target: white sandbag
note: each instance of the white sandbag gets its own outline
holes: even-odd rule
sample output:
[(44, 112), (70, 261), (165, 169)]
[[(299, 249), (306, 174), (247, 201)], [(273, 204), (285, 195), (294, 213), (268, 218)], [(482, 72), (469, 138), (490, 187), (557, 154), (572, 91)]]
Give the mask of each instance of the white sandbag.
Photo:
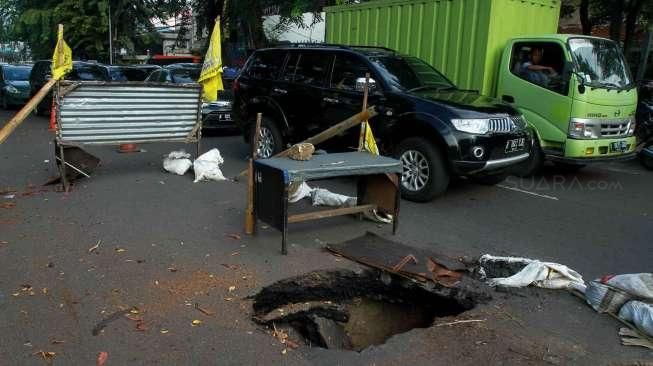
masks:
[(618, 313), (622, 306), (627, 302), (631, 300), (644, 300), (649, 302), (653, 302), (653, 274), (649, 273), (639, 273), (637, 274), (630, 274), (612, 275), (604, 276), (589, 283), (585, 296), (589, 305), (597, 311), (602, 313), (607, 312)]
[(288, 201), (291, 203), (295, 203), (306, 197), (310, 196), (313, 190), (304, 180), (300, 183), (295, 183), (291, 184), (291, 187), (289, 193)]
[(543, 262), (526, 258), (506, 257), (498, 257), (487, 254), (480, 258), (481, 267), (489, 262), (502, 262), (512, 263), (517, 262), (526, 264), (526, 266), (517, 273), (509, 277), (497, 278), (492, 278), (487, 281), (490, 286), (519, 287), (525, 287), (531, 285), (544, 288), (555, 289), (562, 289), (573, 288), (583, 292), (585, 291), (585, 286), (583, 278), (580, 274), (566, 266), (557, 263)]
[(653, 303), (653, 273), (638, 273), (636, 274), (625, 274), (605, 276), (600, 279), (601, 283), (604, 283), (619, 289), (629, 294), (635, 298), (646, 300)]
[(346, 207), (351, 207), (356, 206), (357, 202), (357, 198), (334, 193), (329, 191), (325, 189), (317, 188), (318, 189), (313, 189), (311, 193), (312, 203), (313, 206), (323, 206)]
[(171, 173), (179, 175), (183, 175), (189, 170), (192, 165), (191, 159), (189, 159), (191, 155), (183, 150), (178, 151), (173, 151), (166, 156), (163, 161), (163, 169)]
[(636, 326), (640, 330), (649, 336), (653, 337), (653, 304), (633, 300), (628, 302), (621, 307), (618, 317)]
[(218, 149), (214, 148), (203, 154), (196, 159), (193, 164), (193, 168), (195, 172), (195, 182), (206, 180), (222, 181), (226, 179), (220, 169), (220, 166), (224, 161)]

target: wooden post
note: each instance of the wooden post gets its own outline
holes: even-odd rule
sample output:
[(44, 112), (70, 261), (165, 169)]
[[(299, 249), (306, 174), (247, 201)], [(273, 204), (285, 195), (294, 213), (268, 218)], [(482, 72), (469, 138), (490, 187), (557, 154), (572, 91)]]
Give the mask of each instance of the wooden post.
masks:
[[(361, 129), (360, 133), (358, 151), (363, 151), (364, 147), (366, 130), (367, 126), (367, 120), (363, 120), (361, 123)], [(365, 77), (365, 81), (363, 99), (363, 104), (362, 111), (365, 111), (367, 108), (369, 87), (368, 89), (370, 73), (366, 73)]]
[(253, 164), (257, 154), (262, 114), (258, 113), (257, 115), (256, 124), (252, 141), (252, 149), (248, 167), (248, 189), (247, 206), (245, 216), (245, 233), (249, 235), (254, 234), (256, 225), (256, 219), (254, 211), (254, 169)]
[(50, 79), (30, 100), (22, 109), (17, 112), (11, 120), (0, 129), (0, 144), (4, 143), (4, 142), (13, 131), (23, 122), (38, 103), (40, 103), (57, 82), (55, 79)]

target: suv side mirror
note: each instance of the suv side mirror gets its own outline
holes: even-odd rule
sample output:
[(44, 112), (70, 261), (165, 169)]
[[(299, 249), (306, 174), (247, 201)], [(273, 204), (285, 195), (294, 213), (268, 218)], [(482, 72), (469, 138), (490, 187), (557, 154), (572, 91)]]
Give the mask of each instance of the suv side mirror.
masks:
[(360, 77), (356, 79), (355, 84), (355, 90), (360, 92), (364, 92), (366, 82), (367, 80), (368, 86), (368, 93), (373, 93), (376, 89), (376, 81), (372, 78), (367, 79), (364, 77)]

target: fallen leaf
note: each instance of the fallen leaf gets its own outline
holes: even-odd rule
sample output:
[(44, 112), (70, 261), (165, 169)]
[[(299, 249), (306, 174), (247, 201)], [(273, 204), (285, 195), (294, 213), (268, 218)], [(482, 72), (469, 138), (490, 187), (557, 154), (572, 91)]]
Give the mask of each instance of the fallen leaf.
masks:
[(229, 255), (234, 256), (241, 254), (238, 252), (234, 252)]
[(229, 292), (232, 292), (236, 290), (236, 286), (230, 286), (228, 289)]
[(6, 202), (8, 203), (4, 203), (0, 204), (0, 208), (9, 209), (13, 208), (17, 205), (15, 203), (11, 202)]
[(227, 234), (226, 236), (232, 239), (236, 240), (240, 240), (241, 238), (242, 237), (238, 234), (237, 234), (231, 233), (233, 234)]
[(197, 303), (194, 304), (195, 309), (196, 309), (202, 313), (208, 316), (214, 316), (215, 314), (215, 312), (203, 308)]
[(240, 267), (238, 265), (234, 264), (223, 264), (221, 265), (232, 270), (238, 270)]
[(62, 340), (60, 340), (55, 339), (51, 341), (51, 344), (55, 345), (58, 344), (62, 344), (66, 342)]
[(115, 248), (115, 251), (118, 253), (124, 252), (127, 250), (123, 248)]
[(287, 345), (291, 348), (295, 349), (299, 347), (299, 345), (295, 342), (289, 339), (286, 339), (285, 342), (286, 346)]
[(161, 329), (160, 332), (160, 333), (165, 334), (169, 333), (169, 330), (165, 329)]
[(139, 315), (131, 314), (127, 314), (124, 316), (130, 320), (135, 321), (142, 321), (142, 317)]
[(28, 347), (32, 347), (32, 343), (29, 341), (28, 341), (23, 344), (23, 345)]
[(280, 352), (285, 355), (287, 353), (287, 349), (285, 348)]
[(144, 321), (142, 320), (138, 320), (136, 324), (136, 330), (139, 331), (146, 331), (147, 329), (147, 327)]
[(48, 291), (48, 288), (42, 288), (42, 293), (47, 295)]
[(21, 295), (20, 294), (19, 292), (14, 292), (16, 293), (12, 293), (12, 296), (16, 297)]
[(34, 353), (32, 354), (34, 355), (38, 355), (40, 356), (45, 360), (49, 362), (50, 361), (56, 356), (56, 353), (51, 351), (43, 351), (41, 350)]
[(101, 240), (97, 240), (99, 241), (95, 245), (90, 248), (89, 247), (88, 253), (90, 253), (98, 249), (99, 249), (100, 243), (101, 245)]
[(232, 298), (228, 297), (230, 298), (226, 298), (223, 300), (227, 301), (231, 301), (234, 299)]
[(170, 272), (174, 272), (173, 273), (178, 271), (178, 269), (173, 267), (169, 267), (168, 269)]
[(203, 322), (200, 320), (194, 319), (196, 320), (194, 320), (191, 322), (192, 326), (198, 326)]
[(130, 313), (133, 314), (138, 314), (141, 312), (138, 309), (134, 308), (130, 310)]
[(100, 353), (99, 351), (96, 361), (96, 366), (103, 366), (106, 362), (108, 358), (108, 352), (102, 351)]

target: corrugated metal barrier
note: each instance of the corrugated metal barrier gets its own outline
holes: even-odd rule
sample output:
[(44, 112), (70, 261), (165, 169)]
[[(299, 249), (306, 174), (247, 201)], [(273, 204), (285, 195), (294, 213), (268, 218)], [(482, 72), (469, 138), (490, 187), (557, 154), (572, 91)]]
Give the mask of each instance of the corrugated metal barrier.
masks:
[(59, 104), (57, 138), (61, 144), (108, 144), (113, 145), (125, 143), (168, 141), (198, 142), (201, 126), (201, 89), (199, 85), (191, 84), (180, 85), (155, 83), (124, 83), (83, 82), (61, 87), (62, 92), (58, 99)]

